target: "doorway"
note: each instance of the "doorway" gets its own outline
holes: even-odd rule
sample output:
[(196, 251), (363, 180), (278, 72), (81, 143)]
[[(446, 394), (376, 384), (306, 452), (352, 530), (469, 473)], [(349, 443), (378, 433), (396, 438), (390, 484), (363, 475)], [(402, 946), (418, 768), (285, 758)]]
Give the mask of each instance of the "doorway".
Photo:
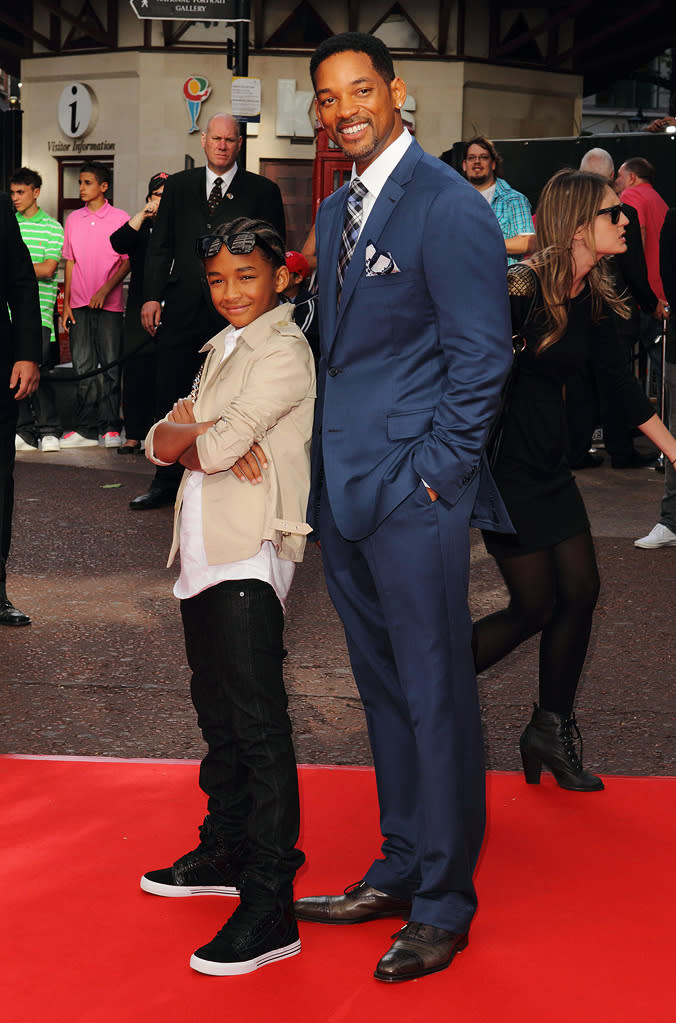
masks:
[(312, 188), (313, 160), (260, 159), (260, 173), (274, 182), (279, 186), (283, 199), (286, 221), (286, 245), (289, 250), (300, 251), (312, 226)]

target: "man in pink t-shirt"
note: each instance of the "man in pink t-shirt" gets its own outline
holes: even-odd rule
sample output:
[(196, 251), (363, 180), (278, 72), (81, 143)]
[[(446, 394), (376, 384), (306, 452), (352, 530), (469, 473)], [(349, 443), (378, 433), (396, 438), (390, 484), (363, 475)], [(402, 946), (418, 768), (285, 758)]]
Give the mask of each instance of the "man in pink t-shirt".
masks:
[(657, 309), (655, 315), (662, 313), (666, 299), (660, 275), (659, 258), (659, 238), (668, 207), (666, 203), (653, 186), (654, 170), (651, 164), (643, 158), (635, 157), (624, 162), (617, 173), (616, 180), (616, 189), (623, 203), (630, 205), (636, 209), (638, 215), (650, 285), (657, 296), (662, 307)]
[[(105, 197), (110, 181), (110, 173), (106, 165), (90, 161), (81, 167), (79, 175), (80, 198), (86, 206), (71, 213), (65, 224), (63, 255), (66, 261), (65, 267), (63, 324), (68, 329), (73, 366), (76, 375), (87, 374), (102, 366), (119, 362), (122, 347), (123, 301), (122, 281), (131, 267), (128, 258), (115, 252), (110, 243), (110, 235), (130, 219), (127, 213), (110, 205)], [(73, 429), (66, 432), (61, 439), (61, 447), (97, 446), (99, 434), (105, 446), (118, 447), (120, 443), (120, 368), (118, 363), (97, 376), (90, 376), (77, 382)]]

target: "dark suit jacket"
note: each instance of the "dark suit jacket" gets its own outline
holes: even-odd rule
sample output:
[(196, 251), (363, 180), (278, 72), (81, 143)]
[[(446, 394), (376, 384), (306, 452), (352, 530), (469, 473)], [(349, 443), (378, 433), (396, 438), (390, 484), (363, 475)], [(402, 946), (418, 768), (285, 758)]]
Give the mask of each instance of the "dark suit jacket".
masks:
[[(321, 358), (318, 385), (316, 430), (313, 445), (313, 489), (309, 513), (314, 529), (323, 469), (335, 522), (344, 537), (357, 541), (372, 532), (423, 480), (452, 506), (481, 471), (474, 524), (508, 531), (512, 528), (482, 455), (487, 432), (497, 408), (500, 390), (512, 358), (504, 241), (495, 216), (482, 196), (452, 169), (426, 154), (414, 140), (385, 184), (369, 216), (345, 274), (340, 306), (336, 311), (336, 272), (347, 185), (322, 202), (316, 222), (320, 308)], [(365, 261), (368, 243), (391, 255), (399, 272), (368, 276)]]
[(218, 209), (210, 217), (206, 194), (206, 168), (202, 167), (173, 174), (167, 179), (148, 247), (144, 278), (144, 301), (165, 301), (164, 323), (171, 318), (171, 331), (193, 331), (195, 320), (210, 304), (202, 283), (202, 264), (195, 252), (195, 239), (240, 216), (259, 218), (270, 222), (285, 239), (285, 221), (281, 194), (277, 185), (262, 176), (239, 169)]
[(9, 376), (14, 362), (26, 360), (40, 363), (42, 356), (42, 330), (36, 277), (29, 252), (21, 237), (14, 209), (8, 195), (0, 192), (0, 401), (13, 400), (8, 389)]
[(647, 314), (652, 314), (657, 306), (658, 299), (648, 281), (647, 269), (637, 210), (626, 203), (622, 208), (629, 221), (625, 228), (626, 252), (616, 255), (610, 264), (618, 269), (615, 275), (618, 293), (621, 294), (626, 288), (641, 310)]

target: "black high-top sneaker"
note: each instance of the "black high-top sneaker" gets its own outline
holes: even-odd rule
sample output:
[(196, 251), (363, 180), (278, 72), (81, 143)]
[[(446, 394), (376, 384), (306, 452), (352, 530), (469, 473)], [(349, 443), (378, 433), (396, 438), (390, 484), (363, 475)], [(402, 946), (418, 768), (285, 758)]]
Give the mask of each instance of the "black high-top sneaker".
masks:
[(233, 850), (232, 844), (214, 834), (208, 818), (200, 828), (201, 840), (197, 848), (181, 857), (170, 867), (146, 872), (141, 878), (140, 885), (143, 890), (152, 894), (167, 897), (183, 897), (199, 895), (239, 896), (238, 879), (245, 861), (243, 846)]
[(198, 972), (214, 976), (235, 976), (253, 972), (259, 968), (298, 954), (302, 950), (293, 909), (293, 899), (291, 887), (271, 898), (269, 892), (256, 892), (244, 880), (242, 887), (240, 904), (225, 925), (209, 943), (195, 951), (190, 960), (190, 966)]

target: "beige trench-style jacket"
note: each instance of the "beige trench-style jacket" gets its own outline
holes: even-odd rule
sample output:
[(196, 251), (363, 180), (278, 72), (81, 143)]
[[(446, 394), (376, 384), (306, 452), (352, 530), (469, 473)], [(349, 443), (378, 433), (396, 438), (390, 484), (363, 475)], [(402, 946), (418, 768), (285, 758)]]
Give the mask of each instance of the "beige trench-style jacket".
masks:
[[(194, 409), (197, 422), (219, 417), (214, 426), (196, 440), (197, 452), (205, 475), (202, 488), (203, 537), (209, 565), (237, 562), (257, 554), (263, 540), (272, 540), (281, 559), (301, 562), (309, 527), (305, 521), (309, 484), (310, 451), (315, 393), (314, 359), (304, 336), (293, 320), (293, 306), (286, 302), (245, 327), (228, 359), (221, 365), (225, 339), (233, 328), (228, 326), (203, 347), (206, 357)], [(269, 465), (262, 473), (263, 482), (257, 485), (239, 481), (229, 468), (248, 451), (254, 442), (261, 444)], [(171, 566), (179, 546), (181, 505), (188, 474), (186, 470), (176, 498), (173, 540), (167, 564)], [(153, 442), (156, 423), (146, 437), (146, 454), (154, 462)]]

